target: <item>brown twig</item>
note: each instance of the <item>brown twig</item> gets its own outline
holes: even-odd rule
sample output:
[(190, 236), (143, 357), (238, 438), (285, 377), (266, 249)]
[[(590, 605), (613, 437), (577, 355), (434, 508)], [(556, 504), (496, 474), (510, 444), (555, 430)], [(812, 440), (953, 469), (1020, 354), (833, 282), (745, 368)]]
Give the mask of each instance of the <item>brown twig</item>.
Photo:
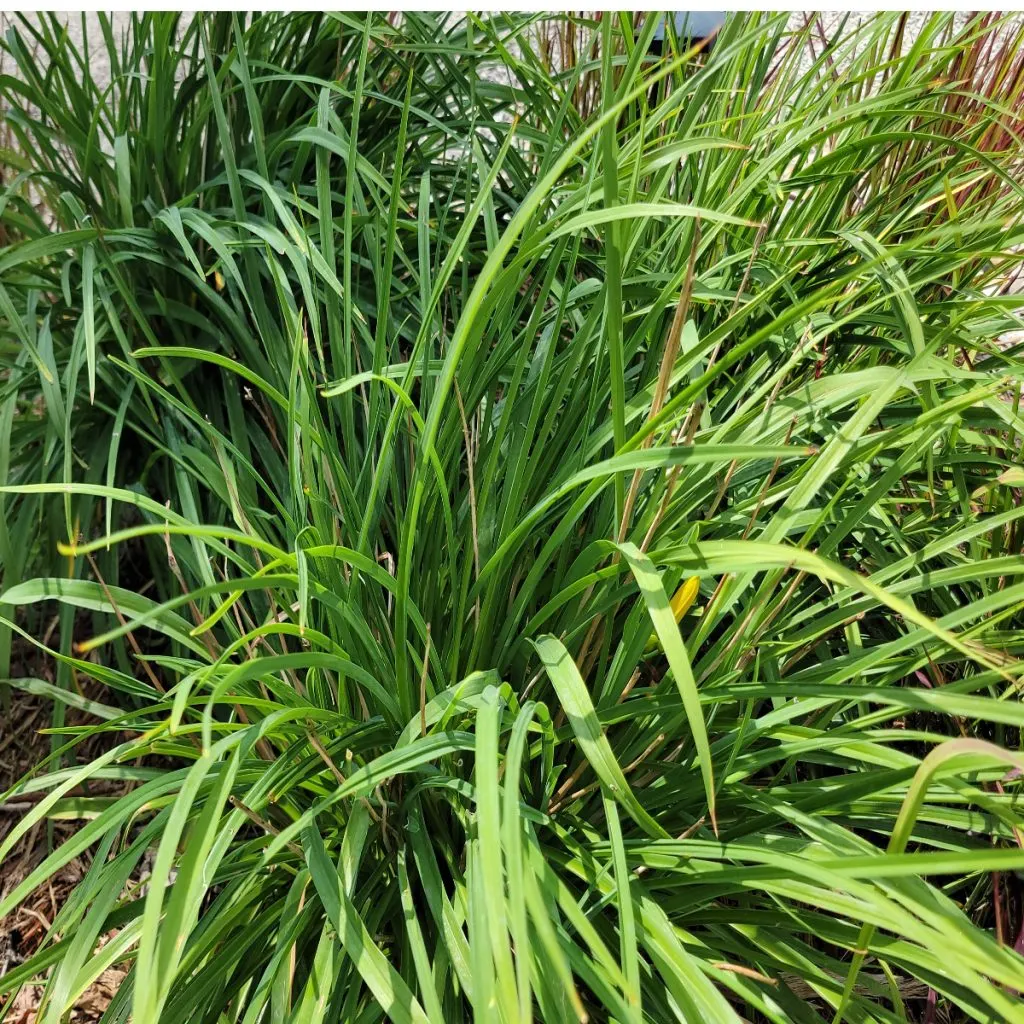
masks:
[(165, 689), (149, 664), (144, 658), (141, 650), (124, 616), (119, 608), (102, 575), (97, 564), (91, 554), (86, 553), (86, 557), (92, 570), (115, 614), (121, 626), (127, 629), (126, 637), (144, 670), (158, 692), (164, 693)]
[[(655, 389), (647, 419), (648, 424), (657, 417), (663, 407), (673, 369), (677, 360), (680, 341), (690, 304), (695, 276), (695, 262), (700, 240), (700, 222), (697, 218), (694, 227), (694, 234), (682, 288), (664, 350)], [(622, 514), (617, 538), (620, 543), (625, 539), (643, 472), (638, 468), (634, 473)], [(642, 448), (648, 447), (653, 439), (649, 434), (642, 442)]]
[[(306, 725), (307, 737), (314, 749), (330, 770), (339, 786), (343, 785), (346, 780), (344, 775), (334, 762), (320, 739), (311, 721), (307, 721)], [(368, 811), (370, 815), (376, 822), (380, 822), (381, 818), (366, 797), (361, 797), (361, 801)]]
[[(280, 835), (280, 830), (270, 822), (263, 818), (234, 795), (228, 797), (230, 803), (261, 829), (270, 834), (276, 836)], [(292, 842), (288, 842), (287, 846), (297, 857), (304, 858), (304, 854), (300, 846)]]

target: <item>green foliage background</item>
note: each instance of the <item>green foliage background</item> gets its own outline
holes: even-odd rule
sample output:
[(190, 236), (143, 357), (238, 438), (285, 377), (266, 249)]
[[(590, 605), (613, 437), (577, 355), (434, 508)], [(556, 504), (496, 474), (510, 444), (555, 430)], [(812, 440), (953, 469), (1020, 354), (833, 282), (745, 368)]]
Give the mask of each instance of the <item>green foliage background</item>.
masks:
[[(91, 866), (34, 958), (0, 979), (0, 992), (44, 979), (43, 1024), (55, 1024), (109, 963), (135, 964), (104, 1020), (161, 1021), (899, 1021), (932, 1019), (929, 997), (952, 1019), (1023, 1021), (1024, 962), (993, 924), (993, 874), (1021, 870), (1019, 649), (1022, 623), (1020, 350), (998, 339), (1020, 325), (1012, 283), (1023, 239), (1017, 27), (935, 14), (911, 43), (894, 13), (849, 24), (817, 58), (784, 14), (731, 16), (707, 55), (670, 40), (663, 58), (648, 56), (654, 20), (293, 14), (135, 17), (123, 39), (107, 28), (112, 81), (103, 87), (56, 20), (24, 20), (4, 44), (20, 75), (1, 80), (11, 145), (0, 209), (0, 501), (0, 671), (9, 678), (15, 642), (43, 643), (42, 615), (59, 611), (53, 679), (10, 678), (9, 685), (54, 698), (54, 753), (7, 795), (38, 794), (0, 854), (50, 815), (80, 815), (83, 827), (0, 901), (1, 917), (74, 856), (91, 851)], [(696, 609), (676, 625), (668, 597), (690, 577), (701, 579)], [(95, 732), (109, 733), (109, 752), (80, 764), (75, 747)], [(88, 796), (100, 779), (133, 784), (125, 797)], [(146, 894), (125, 885), (155, 846)], [(96, 717), (89, 730), (65, 727), (67, 705)], [(83, 697), (84, 679), (108, 687), (109, 701)]]

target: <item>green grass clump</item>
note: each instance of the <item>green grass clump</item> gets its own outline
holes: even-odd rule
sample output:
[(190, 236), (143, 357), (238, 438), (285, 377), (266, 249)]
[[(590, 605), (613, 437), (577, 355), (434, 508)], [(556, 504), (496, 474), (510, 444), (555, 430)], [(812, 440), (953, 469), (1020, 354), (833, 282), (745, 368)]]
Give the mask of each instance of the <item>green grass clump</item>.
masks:
[[(48, 816), (80, 816), (83, 827), (0, 900), (2, 917), (76, 855), (91, 864), (34, 957), (0, 980), (0, 993), (45, 981), (42, 1022), (55, 1024), (110, 963), (134, 964), (104, 1020), (137, 1022), (460, 1021), (902, 1021), (930, 1019), (1023, 1020), (1024, 962), (1013, 947), (1022, 912), (1004, 881), (1023, 868), (1019, 685), (1024, 581), (1019, 348), (998, 339), (1019, 324), (1007, 289), (1024, 239), (1020, 141), (1013, 107), (956, 74), (1006, 29), (991, 20), (932, 16), (911, 45), (899, 15), (870, 16), (815, 55), (816, 27), (790, 31), (785, 15), (730, 17), (710, 54), (647, 58), (654, 23), (494, 17), (270, 15), (179, 18), (134, 17), (123, 41), (108, 35), (113, 81), (103, 88), (55, 22), (26, 22), (6, 43), (22, 74), (1, 90), (22, 168), (4, 192), (0, 296), (5, 374), (0, 392), (0, 548), (3, 675), (18, 633), (43, 645), (43, 616), (59, 609), (54, 678), (9, 681), (55, 700), (54, 755), (8, 794), (36, 800), (0, 847), (0, 858)], [(695, 578), (700, 590), (677, 624), (670, 597)], [(76, 745), (108, 733), (109, 752), (79, 764)], [(551, 38), (580, 42), (572, 61), (553, 63)], [(63, 727), (65, 705), (89, 711), (97, 726)], [(80, 695), (84, 678), (109, 688), (106, 703)], [(130, 883), (155, 848), (146, 892)], [(126, 795), (90, 794), (112, 779)]]

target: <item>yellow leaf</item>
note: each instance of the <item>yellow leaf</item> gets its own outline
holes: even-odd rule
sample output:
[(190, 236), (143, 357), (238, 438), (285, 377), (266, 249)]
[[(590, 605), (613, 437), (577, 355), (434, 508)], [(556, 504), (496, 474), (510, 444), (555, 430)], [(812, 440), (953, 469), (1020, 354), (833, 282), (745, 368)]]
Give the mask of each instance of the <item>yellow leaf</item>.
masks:
[[(683, 581), (672, 598), (670, 604), (675, 619), (677, 624), (690, 609), (698, 596), (700, 582), (698, 577), (694, 576)], [(656, 633), (652, 633), (645, 648), (645, 654), (658, 648), (658, 641)]]

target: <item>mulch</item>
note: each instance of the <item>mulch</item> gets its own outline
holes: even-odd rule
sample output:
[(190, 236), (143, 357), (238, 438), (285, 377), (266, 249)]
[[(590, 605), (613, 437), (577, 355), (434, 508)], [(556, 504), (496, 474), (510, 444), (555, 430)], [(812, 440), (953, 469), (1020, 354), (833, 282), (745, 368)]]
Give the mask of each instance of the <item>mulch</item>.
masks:
[[(89, 868), (91, 853), (73, 859), (29, 895), (0, 924), (0, 978), (29, 959), (45, 942), (55, 915)], [(52, 736), (42, 731), (51, 726), (52, 702), (11, 688), (9, 709), (0, 709), (0, 794), (6, 792), (50, 754)], [(0, 865), (0, 898), (6, 895), (82, 825), (81, 821), (40, 821), (21, 838)], [(69, 1019), (76, 1024), (99, 1021), (126, 975), (127, 968), (116, 966), (104, 972), (78, 1001)], [(34, 1024), (43, 985), (26, 985), (12, 997), (0, 997), (0, 1009), (12, 1024)], [(53, 682), (53, 665), (39, 651), (19, 641), (12, 662), (12, 676), (33, 677)], [(0, 844), (5, 840), (39, 797), (35, 794), (16, 795), (0, 805)], [(121, 740), (123, 734), (107, 733), (90, 737), (79, 745), (74, 760), (83, 764)], [(106, 688), (92, 680), (75, 680), (86, 697), (106, 701)], [(65, 718), (68, 726), (95, 725), (97, 719), (70, 708)], [(121, 795), (124, 785), (99, 782), (90, 788), (90, 795)]]

